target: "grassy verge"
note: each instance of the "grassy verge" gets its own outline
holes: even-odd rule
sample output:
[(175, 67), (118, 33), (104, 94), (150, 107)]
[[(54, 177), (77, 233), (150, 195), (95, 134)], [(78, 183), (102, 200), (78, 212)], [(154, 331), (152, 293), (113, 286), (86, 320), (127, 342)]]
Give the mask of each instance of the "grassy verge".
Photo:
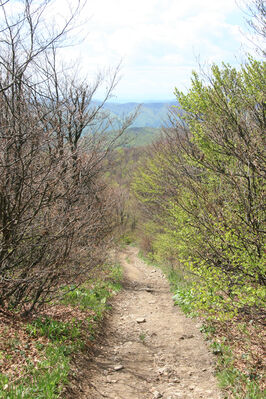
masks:
[[(265, 395), (263, 380), (262, 354), (259, 349), (261, 346), (260, 337), (260, 333), (251, 340), (248, 333), (242, 334), (240, 332), (239, 320), (232, 320), (229, 325), (207, 321), (203, 324), (201, 330), (205, 337), (210, 343), (210, 347), (217, 358), (217, 376), (220, 386), (223, 390), (226, 399), (232, 398), (237, 399), (263, 399)], [(243, 323), (240, 325), (243, 327)], [(229, 328), (230, 332), (227, 331)]]
[[(219, 322), (214, 319), (210, 320), (201, 313), (200, 315), (204, 321), (201, 330), (212, 351), (217, 358), (216, 374), (220, 385), (224, 393), (225, 399), (261, 399), (265, 397), (265, 390), (263, 370), (263, 344), (265, 341), (265, 334), (263, 328), (263, 320), (254, 314), (253, 317), (239, 316), (229, 321), (223, 322)], [(189, 317), (199, 316), (196, 310), (194, 296), (189, 279), (185, 278), (183, 270), (163, 265), (154, 264), (150, 259), (146, 257), (140, 252), (138, 256), (148, 264), (160, 267), (168, 278), (173, 294), (173, 299), (176, 305), (180, 307), (185, 314)]]
[(89, 281), (79, 288), (65, 287), (67, 292), (60, 304), (50, 304), (38, 317), (27, 321), (23, 321), (11, 314), (2, 314), (0, 334), (0, 364), (1, 368), (0, 379), (0, 397), (4, 399), (45, 399), (52, 399), (59, 398), (68, 382), (68, 377), (71, 370), (70, 362), (73, 355), (86, 349), (87, 343), (94, 340), (99, 327), (99, 322), (103, 319), (105, 312), (109, 307), (108, 299), (121, 289), (120, 282), (122, 278), (122, 273), (119, 265), (106, 266), (101, 272), (101, 276)]

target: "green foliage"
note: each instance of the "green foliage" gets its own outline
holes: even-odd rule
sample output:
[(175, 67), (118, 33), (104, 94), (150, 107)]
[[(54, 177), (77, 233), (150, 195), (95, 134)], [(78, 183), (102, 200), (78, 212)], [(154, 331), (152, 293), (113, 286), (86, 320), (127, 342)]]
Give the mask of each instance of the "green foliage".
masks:
[(146, 146), (150, 144), (155, 141), (159, 137), (160, 133), (161, 132), (159, 128), (149, 127), (134, 127), (128, 129), (125, 134), (122, 141), (122, 147), (128, 147), (126, 148), (137, 147), (141, 147)]
[(66, 349), (64, 345), (58, 346), (54, 344), (50, 344), (43, 351), (41, 361), (39, 362), (37, 367), (29, 360), (24, 373), (26, 377), (22, 377), (14, 383), (10, 382), (7, 376), (0, 374), (0, 396), (4, 399), (30, 399), (34, 398), (43, 399), (58, 399), (62, 391), (63, 385), (67, 383), (67, 378), (69, 371), (69, 358), (66, 354)]
[(45, 336), (52, 341), (57, 341), (62, 343), (68, 340), (74, 340), (80, 337), (79, 321), (78, 323), (74, 319), (72, 323), (68, 322), (63, 322), (52, 319), (48, 317), (43, 318), (38, 318), (31, 323), (27, 325), (27, 331), (30, 335), (34, 337), (41, 336)]
[(225, 390), (230, 392), (230, 398), (237, 399), (262, 399), (266, 396), (264, 391), (263, 393), (259, 386), (259, 376), (251, 370), (248, 370), (244, 373), (235, 368), (232, 354), (230, 348), (224, 343), (214, 341), (212, 344), (214, 354), (218, 355), (217, 375), (220, 387)]
[[(265, 137), (265, 63), (257, 61), (250, 57), (238, 70), (224, 63), (221, 67), (214, 65), (210, 76), (204, 79), (194, 72), (191, 89), (185, 94), (176, 90), (177, 99), (183, 112), (178, 116), (183, 120), (183, 124), (166, 132), (164, 138), (155, 145), (149, 157), (144, 160), (135, 175), (132, 187), (142, 206), (143, 213), (148, 220), (143, 226), (143, 237), (149, 237), (149, 250), (153, 259), (157, 261), (183, 265), (192, 277), (190, 291), (194, 309), (210, 318), (225, 320), (230, 319), (244, 309), (261, 308), (265, 302), (265, 219), (264, 215)], [(187, 293), (178, 288), (177, 300), (185, 309), (187, 305)]]
[(120, 243), (123, 245), (128, 245), (133, 244), (135, 240), (133, 236), (133, 234), (131, 234), (128, 232), (124, 234), (120, 237)]
[[(63, 388), (68, 382), (71, 355), (80, 351), (84, 348), (84, 325), (86, 330), (85, 333), (86, 338), (93, 340), (97, 331), (98, 323), (102, 320), (104, 313), (108, 308), (108, 299), (121, 289), (122, 270), (119, 264), (114, 265), (107, 265), (104, 271), (104, 277), (90, 281), (85, 285), (78, 288), (72, 287), (65, 287), (66, 293), (61, 303), (77, 307), (83, 311), (90, 310), (89, 315), (84, 323), (77, 319), (65, 322), (48, 317), (39, 317), (26, 325), (26, 332), (34, 339), (44, 336), (49, 340), (48, 346), (37, 342), (36, 347), (39, 353), (38, 357), (40, 361), (36, 365), (29, 359), (21, 377), (14, 382), (10, 381), (7, 375), (0, 374), (0, 397), (4, 399), (38, 399), (55, 399), (61, 397)], [(16, 343), (15, 338), (10, 344), (15, 347)]]
[(88, 282), (87, 284), (77, 288), (73, 288), (69, 290), (69, 287), (65, 287), (69, 292), (64, 296), (63, 303), (68, 305), (77, 306), (82, 310), (91, 310), (94, 312), (87, 319), (87, 333), (90, 340), (94, 340), (98, 324), (103, 319), (105, 311), (109, 308), (108, 301), (109, 298), (121, 289), (122, 271), (121, 267), (118, 263), (114, 265), (106, 265), (107, 269), (107, 274), (105, 279), (103, 278)]
[(183, 311), (186, 314), (191, 316), (191, 317), (195, 315), (195, 311), (194, 313), (193, 309), (194, 298), (193, 291), (186, 288), (180, 288), (175, 290), (175, 293), (173, 297), (174, 303), (180, 307)]
[[(145, 222), (142, 226), (141, 243), (146, 257), (164, 265), (174, 293), (174, 301), (189, 317), (198, 314), (206, 319), (202, 331), (208, 340), (212, 340), (211, 347), (218, 360), (218, 376), (221, 386), (228, 394), (227, 398), (242, 399), (260, 399), (265, 396), (260, 389), (261, 377), (255, 363), (245, 371), (240, 370), (227, 341), (220, 338), (213, 340), (217, 321), (224, 325), (229, 320), (235, 321), (243, 315), (259, 314), (265, 303), (265, 217), (264, 213), (265, 189), (265, 87), (265, 63), (250, 59), (238, 70), (224, 63), (221, 68), (214, 65), (210, 76), (205, 79), (194, 73), (191, 88), (186, 94), (176, 91), (177, 99), (184, 113), (180, 115), (184, 125), (174, 125), (152, 149), (135, 174), (132, 187), (140, 204)], [(243, 338), (250, 342), (251, 337), (247, 335)], [(243, 324), (243, 335), (247, 327)]]
[(216, 331), (215, 327), (211, 324), (207, 324), (205, 323), (201, 326), (200, 330), (202, 334), (203, 333), (205, 336), (206, 340), (208, 340)]

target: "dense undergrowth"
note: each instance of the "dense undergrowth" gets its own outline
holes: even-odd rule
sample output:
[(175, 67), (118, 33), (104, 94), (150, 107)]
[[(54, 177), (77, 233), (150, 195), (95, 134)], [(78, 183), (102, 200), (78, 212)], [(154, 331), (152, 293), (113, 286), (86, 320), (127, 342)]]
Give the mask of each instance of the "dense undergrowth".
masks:
[(68, 383), (71, 372), (71, 358), (76, 354), (87, 350), (98, 333), (99, 325), (106, 311), (110, 307), (108, 301), (110, 297), (119, 291), (122, 274), (120, 266), (116, 264), (102, 267), (99, 275), (77, 288), (65, 287), (68, 292), (60, 303), (55, 304), (51, 303), (36, 317), (26, 320), (21, 319), (14, 314), (9, 313), (1, 314), (1, 326), (0, 363), (1, 367), (0, 382), (0, 397), (4, 399), (27, 399), (38, 398), (53, 399), (61, 397)]

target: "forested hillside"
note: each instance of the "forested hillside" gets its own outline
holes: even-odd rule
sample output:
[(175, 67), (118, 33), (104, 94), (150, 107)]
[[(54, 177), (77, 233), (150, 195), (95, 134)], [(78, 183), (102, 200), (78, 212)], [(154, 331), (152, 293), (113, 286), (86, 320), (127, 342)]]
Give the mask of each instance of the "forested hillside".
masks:
[(169, 108), (171, 108), (174, 104), (176, 107), (176, 101), (171, 101), (167, 102), (150, 102), (138, 103), (134, 102), (130, 103), (123, 103), (105, 102), (103, 109), (106, 111), (110, 112), (110, 114), (117, 117), (122, 118), (128, 115), (136, 110), (140, 106), (139, 112), (132, 125), (132, 127), (137, 128), (160, 128), (164, 122), (168, 119)]
[(121, 139), (121, 147), (133, 148), (136, 147), (142, 147), (150, 144), (156, 141), (160, 137), (161, 133), (161, 129), (157, 128), (143, 127), (131, 127), (126, 130), (126, 131)]

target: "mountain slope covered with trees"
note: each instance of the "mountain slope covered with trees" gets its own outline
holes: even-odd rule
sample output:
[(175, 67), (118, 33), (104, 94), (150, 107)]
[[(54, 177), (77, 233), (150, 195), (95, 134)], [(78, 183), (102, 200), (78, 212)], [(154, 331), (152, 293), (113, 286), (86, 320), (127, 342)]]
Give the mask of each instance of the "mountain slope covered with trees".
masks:
[(140, 108), (137, 116), (132, 123), (132, 127), (137, 128), (146, 128), (144, 127), (153, 128), (160, 128), (164, 122), (168, 119), (169, 108), (171, 109), (172, 106), (176, 106), (176, 101), (169, 101), (165, 102), (149, 102), (139, 103), (133, 102), (127, 103), (123, 103), (105, 102), (103, 109), (110, 112), (112, 116), (113, 115), (117, 117), (122, 118), (128, 115), (136, 110), (140, 105)]

